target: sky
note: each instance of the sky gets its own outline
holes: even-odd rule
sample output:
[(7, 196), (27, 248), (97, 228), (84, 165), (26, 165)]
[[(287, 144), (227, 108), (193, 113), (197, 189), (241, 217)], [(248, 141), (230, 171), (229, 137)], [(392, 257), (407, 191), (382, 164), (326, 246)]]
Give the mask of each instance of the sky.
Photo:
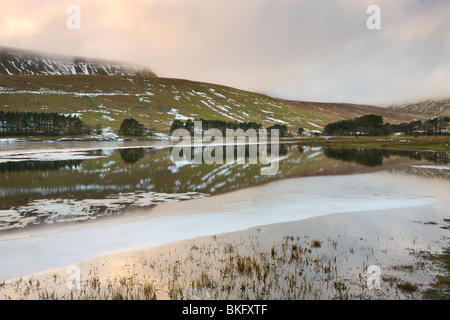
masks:
[[(116, 60), (148, 67), (162, 77), (172, 77), (220, 84), (286, 99), (323, 102), (342, 102), (381, 105), (450, 97), (450, 0), (196, 0), (1, 0), (0, 21), (0, 45), (66, 55)], [(374, 16), (366, 10), (371, 4), (380, 7), (380, 29), (369, 29), (366, 22)], [(74, 21), (73, 11), (67, 11), (73, 4), (80, 8), (80, 29), (68, 28), (67, 21)]]

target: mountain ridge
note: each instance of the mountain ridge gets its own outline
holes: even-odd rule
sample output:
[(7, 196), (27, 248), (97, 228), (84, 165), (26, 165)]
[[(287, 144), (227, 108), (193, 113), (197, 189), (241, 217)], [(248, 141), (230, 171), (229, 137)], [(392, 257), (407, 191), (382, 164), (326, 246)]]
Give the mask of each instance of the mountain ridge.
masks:
[(448, 116), (450, 115), (450, 98), (444, 99), (429, 99), (416, 102), (400, 104), (394, 104), (387, 107), (393, 110), (412, 113), (421, 114), (425, 115), (431, 118), (435, 117)]
[(132, 76), (141, 76), (156, 77), (156, 74), (146, 68), (142, 68), (122, 62), (99, 59), (72, 56), (58, 55), (0, 46), (0, 75), (109, 75)]

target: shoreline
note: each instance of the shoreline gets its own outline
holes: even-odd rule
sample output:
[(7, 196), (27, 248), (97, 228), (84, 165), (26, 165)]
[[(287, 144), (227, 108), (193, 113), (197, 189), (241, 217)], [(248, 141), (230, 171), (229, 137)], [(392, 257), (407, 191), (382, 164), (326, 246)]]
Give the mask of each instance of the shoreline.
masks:
[[(355, 298), (360, 290), (369, 299), (391, 298), (414, 299), (420, 298), (420, 294), (427, 289), (439, 272), (427, 270), (419, 258), (412, 255), (425, 249), (436, 254), (445, 242), (442, 238), (445, 232), (427, 222), (430, 219), (439, 223), (442, 217), (435, 211), (437, 205), (425, 206), (427, 213), (423, 214), (424, 207), (399, 209), (395, 213), (391, 210), (371, 211), (335, 214), (291, 222), (254, 227), (244, 230), (175, 241), (158, 245), (103, 253), (62, 268), (55, 268), (4, 282), (0, 286), (0, 299), (49, 299), (53, 298), (70, 299), (88, 294), (83, 298), (104, 299), (100, 292), (92, 288), (93, 283), (107, 292), (113, 288), (124, 290), (131, 285), (136, 289), (147, 283), (151, 283), (157, 299), (168, 300), (179, 299), (183, 297), (170, 292), (170, 281), (174, 280), (172, 272), (177, 268), (179, 286), (188, 288), (193, 279), (199, 278), (204, 270), (211, 272), (209, 276), (217, 281), (220, 277), (218, 267), (223, 261), (224, 256), (234, 254), (238, 257), (252, 256), (252, 248), (256, 257), (263, 253), (269, 253), (277, 244), (291, 243), (289, 239), (304, 246), (317, 241), (321, 244), (312, 248), (311, 259), (320, 256), (337, 259), (336, 268), (340, 270), (338, 278), (345, 282), (351, 297)], [(368, 265), (380, 265), (383, 278), (382, 282), (383, 290), (372, 291), (364, 288)], [(189, 295), (184, 288), (184, 298), (209, 300), (215, 299), (211, 289), (194, 291), (191, 287)], [(67, 285), (73, 275), (74, 267), (80, 271), (81, 290), (68, 290)], [(376, 223), (388, 216), (391, 224), (403, 228), (392, 233)], [(413, 292), (399, 292), (396, 286), (403, 283), (412, 283), (421, 289)], [(372, 232), (363, 234), (358, 228), (368, 222), (372, 225)], [(320, 286), (316, 279), (312, 275), (315, 285)], [(265, 299), (277, 299), (281, 297), (269, 297)], [(33, 282), (38, 286), (30, 289)], [(236, 299), (244, 298), (236, 295)], [(355, 287), (349, 288), (352, 283)]]
[[(300, 143), (309, 146), (338, 147), (352, 147), (369, 148), (392, 149), (432, 151), (446, 151), (450, 150), (449, 141), (449, 135), (388, 135), (386, 136), (332, 136), (288, 137), (281, 137), (278, 139), (280, 143)], [(5, 145), (23, 143), (27, 144), (38, 143), (46, 144), (59, 143), (141, 143), (171, 143), (170, 136), (168, 133), (165, 139), (158, 137), (106, 139), (90, 138), (47, 138), (21, 137), (10, 137), (0, 138), (0, 146)], [(204, 141), (210, 145), (212, 141)], [(226, 143), (226, 138), (222, 143)], [(271, 143), (269, 138), (267, 143)]]
[[(187, 239), (181, 238), (173, 239), (164, 243), (138, 246), (139, 245), (133, 245), (120, 250), (104, 250), (80, 259), (73, 257), (72, 261), (85, 261), (82, 263), (88, 263), (93, 259), (102, 259), (110, 261), (118, 256), (126, 256), (128, 257), (137, 251), (144, 252), (155, 250), (157, 251), (163, 248), (171, 248), (178, 245), (184, 245), (204, 239), (213, 240), (218, 237), (234, 237), (230, 235), (238, 235), (241, 239), (260, 232), (256, 230), (271, 230), (270, 234), (279, 229), (277, 233), (277, 238), (269, 235), (266, 240), (259, 240), (255, 242), (249, 241), (240, 244), (243, 248), (258, 244), (261, 241), (281, 241), (281, 234), (292, 233), (291, 227), (296, 226), (308, 233), (320, 232), (324, 230), (324, 226), (317, 225), (316, 232), (310, 228), (302, 229), (301, 225), (309, 225), (314, 224), (314, 221), (321, 221), (330, 228), (327, 232), (321, 235), (321, 242), (328, 242), (323, 238), (332, 239), (331, 234), (336, 232), (333, 226), (340, 223), (342, 227), (341, 231), (345, 230), (348, 226), (342, 225), (341, 217), (353, 217), (353, 221), (358, 218), (358, 215), (369, 217), (378, 224), (382, 225), (377, 216), (386, 217), (386, 214), (392, 214), (400, 212), (410, 216), (412, 211), (417, 216), (416, 220), (423, 223), (412, 223), (413, 228), (426, 225), (424, 223), (428, 221), (426, 216), (429, 215), (433, 216), (434, 221), (439, 221), (446, 217), (445, 205), (441, 201), (448, 202), (448, 198), (443, 187), (440, 190), (442, 194), (435, 194), (432, 189), (427, 187), (428, 182), (429, 186), (444, 185), (446, 181), (440, 181), (428, 180), (420, 178), (401, 175), (392, 175), (386, 174), (370, 174), (362, 175), (342, 176), (334, 178), (330, 177), (299, 178), (287, 179), (271, 183), (267, 185), (240, 190), (233, 192), (212, 197), (188, 201), (169, 204), (164, 204), (157, 206), (150, 211), (153, 219), (143, 216), (137, 219), (137, 217), (131, 217), (128, 222), (116, 220), (115, 223), (111, 222), (109, 226), (102, 223), (93, 225), (92, 227), (87, 227), (92, 231), (98, 231), (111, 232), (113, 226), (116, 230), (128, 227), (128, 233), (124, 239), (129, 239), (130, 235), (137, 236), (139, 232), (137, 232), (135, 227), (139, 224), (144, 224), (150, 221), (155, 222), (166, 219), (171, 216), (178, 221), (183, 217), (189, 221), (194, 221), (194, 224), (190, 224), (189, 231), (192, 235), (194, 225), (197, 229), (197, 233)], [(250, 224), (243, 227), (242, 220), (238, 221), (246, 214), (244, 209), (249, 207), (254, 208), (255, 200), (261, 201), (261, 199), (267, 198), (268, 194), (274, 189), (281, 194), (285, 194), (288, 189), (291, 193), (295, 184), (300, 193), (296, 193), (296, 198), (307, 190), (308, 191), (296, 206), (300, 205), (304, 205), (304, 208), (311, 208), (311, 204), (305, 202), (313, 193), (322, 192), (327, 195), (328, 199), (333, 199), (338, 192), (333, 191), (335, 188), (342, 192), (341, 187), (346, 184), (350, 184), (349, 188), (353, 189), (354, 196), (344, 199), (345, 206), (340, 211), (335, 209), (343, 202), (329, 202), (332, 207), (331, 211), (325, 207), (319, 208), (315, 215), (307, 215), (299, 219), (299, 217), (283, 221), (274, 221), (273, 216), (265, 223), (261, 225), (261, 220), (255, 225)], [(375, 184), (390, 182), (394, 188), (403, 182), (398, 180), (403, 180), (408, 181), (422, 181), (420, 188), (424, 188), (425, 193), (423, 198), (424, 202), (419, 202), (418, 205), (405, 205), (407, 202), (386, 205), (386, 201), (395, 198), (400, 199), (398, 194), (394, 194), (394, 197), (388, 198), (379, 198), (383, 195), (376, 195)], [(378, 208), (374, 207), (369, 211), (361, 210), (361, 203), (367, 203), (362, 208), (367, 208), (368, 197), (363, 197), (364, 191), (361, 195), (354, 191), (364, 187), (365, 189), (374, 189), (370, 191), (371, 195), (375, 191), (373, 201), (368, 205), (373, 206), (377, 204), (384, 203), (384, 205)], [(35, 276), (43, 279), (48, 278), (50, 274), (57, 271), (58, 277), (62, 278), (67, 277), (67, 269), (55, 268), (46, 268), (47, 271), (43, 271), (36, 273), (31, 272), (26, 274), (34, 274), (33, 279)], [(402, 201), (410, 201), (414, 192), (419, 186), (415, 186), (408, 182), (401, 190), (401, 194), (410, 195)], [(240, 215), (235, 215), (231, 219), (239, 227), (236, 229), (230, 229), (230, 225), (224, 227), (224, 221), (230, 222), (230, 217), (226, 214), (230, 212), (238, 211)], [(215, 227), (217, 223), (212, 223), (213, 220), (205, 221), (205, 218), (212, 219), (211, 212), (215, 212), (215, 215), (221, 216), (227, 218), (219, 224), (221, 228)], [(77, 237), (73, 237), (72, 243), (78, 243), (79, 246), (83, 246), (83, 242), (80, 242), (80, 236), (86, 235), (86, 229), (82, 230), (79, 226), (81, 233), (73, 233)], [(84, 242), (92, 247), (96, 243), (104, 243), (104, 241), (112, 241), (100, 237), (97, 242), (90, 238)], [(438, 240), (434, 237), (439, 233), (427, 234), (428, 239), (422, 240), (426, 242), (431, 239)], [(362, 221), (361, 227), (370, 229), (371, 223), (367, 221)], [(372, 187), (366, 185), (365, 183), (368, 176), (372, 177)], [(355, 205), (355, 209), (349, 211), (348, 203), (357, 201)], [(272, 214), (280, 215), (280, 209), (275, 205)], [(58, 235), (63, 239), (67, 238), (67, 232), (61, 231)], [(327, 180), (328, 190), (323, 192), (323, 180)], [(40, 235), (36, 235), (26, 240), (36, 242)], [(202, 229), (201, 225), (208, 228), (207, 233), (198, 232)], [(395, 238), (403, 236), (403, 232), (395, 232)], [(172, 223), (169, 230), (178, 234)], [(199, 220), (191, 220), (193, 215), (202, 218)], [(434, 201), (430, 202), (431, 198), (426, 198), (431, 196), (435, 197), (438, 202)], [(339, 241), (340, 234), (336, 233), (336, 238), (332, 241)], [(267, 204), (270, 202), (265, 202), (261, 208), (267, 209)], [(68, 254), (66, 250), (61, 250), (59, 254)], [(317, 198), (316, 201), (323, 202), (325, 198)], [(100, 228), (95, 229), (94, 225), (104, 225)], [(96, 232), (90, 232), (91, 237), (98, 234)], [(278, 204), (284, 203), (283, 199), (279, 199)], [(357, 180), (365, 184), (354, 184)], [(371, 245), (375, 245), (376, 241), (372, 239)], [(182, 230), (186, 230), (186, 225), (182, 225)], [(105, 277), (113, 277), (106, 272)], [(53, 287), (52, 281), (46, 283)], [(311, 181), (317, 181), (316, 187)], [(115, 238), (114, 233), (110, 233), (110, 236)], [(386, 222), (391, 222), (392, 218), (389, 218)], [(347, 224), (353, 224), (350, 219)], [(366, 237), (367, 233), (360, 233)], [(142, 225), (141, 231), (146, 228)], [(71, 262), (62, 265), (68, 266)], [(361, 198), (362, 202), (355, 200)], [(141, 235), (147, 234), (148, 232), (141, 233)], [(298, 187), (301, 187), (303, 191), (299, 190)], [(64, 242), (59, 241), (62, 246)], [(283, 207), (285, 210), (290, 207)], [(335, 221), (330, 224), (329, 221)], [(417, 235), (413, 232), (415, 238)], [(349, 183), (353, 180), (353, 184)], [(198, 223), (202, 223), (199, 227)], [(268, 231), (264, 234), (268, 234)], [(384, 199), (384, 201), (379, 200)]]

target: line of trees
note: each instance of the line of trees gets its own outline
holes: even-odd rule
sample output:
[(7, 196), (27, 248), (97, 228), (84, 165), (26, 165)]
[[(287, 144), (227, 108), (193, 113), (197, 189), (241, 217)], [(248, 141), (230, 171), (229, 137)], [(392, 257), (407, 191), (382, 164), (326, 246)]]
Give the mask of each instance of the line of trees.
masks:
[(28, 135), (32, 136), (39, 135), (51, 136), (70, 135), (76, 135), (86, 133), (87, 128), (78, 116), (72, 115), (63, 115), (56, 113), (21, 112), (11, 111), (6, 112), (0, 111), (0, 136), (19, 136)]
[(326, 125), (324, 129), (324, 134), (329, 135), (376, 135), (385, 134), (383, 119), (383, 117), (372, 114), (353, 119), (343, 120)]
[[(89, 134), (91, 130), (77, 115), (64, 115), (56, 113), (34, 112), (0, 111), (0, 136), (22, 136), (26, 135), (33, 136), (53, 136), (70, 135)], [(358, 118), (338, 121), (325, 126), (323, 134), (336, 136), (379, 135), (386, 135), (400, 132), (407, 135), (420, 134), (436, 135), (443, 134), (450, 134), (450, 116), (437, 117), (424, 121), (418, 120), (407, 123), (395, 124), (384, 123), (382, 116), (370, 114)], [(254, 122), (245, 122), (199, 119), (202, 123), (202, 130), (217, 129), (225, 135), (227, 129), (241, 129), (245, 131), (252, 129), (257, 131), (264, 128), (261, 124)], [(119, 134), (127, 136), (141, 136), (145, 134), (146, 130), (145, 126), (133, 118), (124, 119), (120, 127)], [(194, 135), (194, 121), (190, 119), (185, 122), (178, 120), (174, 120), (170, 128), (171, 132), (181, 128), (186, 129)], [(267, 128), (269, 136), (272, 129), (278, 129), (280, 138), (291, 136), (286, 125), (275, 124)], [(298, 129), (298, 136), (304, 132), (303, 128)]]
[(443, 117), (438, 117), (430, 119), (423, 121), (419, 120), (408, 123), (403, 123), (394, 125), (390, 125), (392, 129), (392, 132), (401, 132), (407, 135), (411, 135), (420, 133), (423, 134), (431, 135), (450, 134), (450, 117), (445, 116)]
[(450, 134), (450, 119), (448, 116), (442, 117), (438, 117), (424, 121), (419, 120), (406, 123), (397, 124), (383, 123), (383, 117), (371, 114), (361, 117), (347, 120), (343, 120), (326, 125), (323, 133), (326, 135), (344, 136), (349, 135), (353, 136), (362, 135), (386, 135), (394, 133), (403, 133), (407, 135), (420, 134), (436, 135), (441, 134)]
[[(202, 121), (202, 130), (206, 131), (212, 129), (217, 129), (221, 131), (221, 132), (225, 134), (227, 129), (231, 129), (235, 130), (238, 129), (242, 129), (245, 131), (249, 129), (253, 129), (258, 130), (263, 128), (262, 125), (255, 122), (249, 122), (247, 123), (243, 122), (239, 123), (235, 121), (213, 120), (208, 120), (203, 118), (195, 121)], [(194, 133), (194, 120), (189, 119), (185, 122), (178, 120), (174, 120), (171, 127), (170, 131), (172, 132), (178, 129), (186, 129), (192, 133)]]
[(271, 126), (267, 128), (269, 136), (272, 130), (279, 130), (279, 136), (282, 137), (286, 137), (290, 135), (288, 129), (286, 125), (274, 124), (276, 125)]
[[(212, 129), (217, 129), (221, 131), (224, 136), (227, 129), (231, 129), (235, 130), (240, 129), (246, 131), (250, 129), (253, 129), (257, 131), (264, 128), (261, 124), (254, 122), (239, 122), (235, 121), (213, 120), (201, 119), (196, 121), (202, 121), (202, 130), (205, 131)], [(192, 134), (194, 134), (194, 121), (189, 119), (185, 122), (178, 120), (174, 120), (171, 127), (170, 131), (173, 132), (178, 129), (184, 129), (188, 130)], [(287, 126), (283, 125), (276, 124), (267, 128), (269, 135), (271, 129), (278, 129), (280, 134), (278, 135), (281, 137), (285, 137), (289, 135)]]

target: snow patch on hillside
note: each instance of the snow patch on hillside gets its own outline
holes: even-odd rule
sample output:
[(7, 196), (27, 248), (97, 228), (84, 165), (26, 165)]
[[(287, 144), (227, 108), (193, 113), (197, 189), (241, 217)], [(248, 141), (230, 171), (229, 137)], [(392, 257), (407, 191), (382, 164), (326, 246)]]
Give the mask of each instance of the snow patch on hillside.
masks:
[(115, 133), (111, 127), (108, 127), (101, 130), (101, 133), (97, 134), (94, 133), (90, 135), (91, 138), (100, 140), (109, 141), (117, 141), (119, 140), (119, 136)]
[(190, 119), (192, 120), (195, 118), (185, 116), (180, 114), (178, 109), (173, 108), (167, 113), (170, 115), (174, 116), (176, 120), (182, 120), (186, 121)]

